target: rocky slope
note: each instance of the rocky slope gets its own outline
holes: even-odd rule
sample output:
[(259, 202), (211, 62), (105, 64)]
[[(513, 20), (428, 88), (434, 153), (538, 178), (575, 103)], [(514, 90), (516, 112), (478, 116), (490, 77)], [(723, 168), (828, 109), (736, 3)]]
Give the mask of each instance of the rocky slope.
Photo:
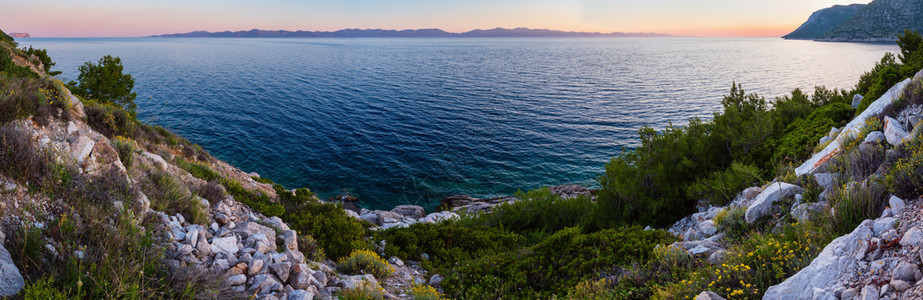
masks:
[(858, 11), (867, 5), (861, 4), (853, 4), (848, 6), (840, 5), (835, 5), (831, 7), (822, 9), (815, 12), (809, 17), (807, 21), (800, 26), (794, 31), (784, 36), (783, 39), (815, 39), (823, 35), (842, 24), (853, 16)]
[[(799, 39), (809, 39), (825, 41), (874, 42), (892, 42), (897, 39), (897, 35), (906, 29), (910, 29), (919, 31), (923, 30), (923, 2), (911, 0), (876, 0), (864, 6), (852, 5), (845, 7), (833, 7), (820, 10), (814, 13), (806, 22), (793, 32), (782, 38)], [(852, 14), (844, 21), (843, 17)]]

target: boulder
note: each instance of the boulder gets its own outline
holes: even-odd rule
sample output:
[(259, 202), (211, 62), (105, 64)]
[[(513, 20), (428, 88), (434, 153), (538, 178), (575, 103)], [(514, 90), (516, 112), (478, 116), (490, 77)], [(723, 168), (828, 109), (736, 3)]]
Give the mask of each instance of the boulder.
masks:
[(900, 241), (900, 245), (903, 247), (910, 246), (916, 246), (920, 244), (923, 239), (923, 232), (917, 227), (913, 227), (908, 230), (904, 234)]
[[(859, 132), (862, 127), (865, 126), (867, 119), (872, 116), (879, 115), (897, 99), (907, 85), (912, 80), (908, 78), (901, 82), (893, 86), (883, 95), (878, 99), (873, 102), (861, 113), (841, 129), (842, 132)], [(850, 134), (840, 134), (834, 141), (829, 144), (822, 150), (814, 154), (795, 170), (795, 175), (800, 176), (804, 174), (811, 173), (827, 163), (839, 150), (839, 142)]]
[(761, 217), (771, 213), (772, 204), (784, 197), (793, 195), (802, 192), (801, 187), (783, 182), (777, 182), (771, 184), (757, 196), (747, 209), (745, 213), (745, 220), (751, 224)]
[(272, 270), (282, 282), (286, 282), (290, 275), (290, 271), (292, 268), (292, 264), (288, 262), (281, 262), (270, 265), (270, 270)]
[(262, 233), (266, 238), (269, 245), (273, 245), (273, 250), (276, 243), (275, 238), (276, 234), (275, 230), (266, 226), (264, 226), (255, 222), (243, 222), (236, 225), (232, 231), (235, 233), (240, 234), (242, 239), (245, 239), (249, 237), (258, 233)]
[(380, 286), (377, 280), (373, 275), (369, 274), (364, 274), (362, 275), (346, 276), (342, 276), (340, 282), (341, 288), (348, 290), (363, 286), (367, 288), (380, 289)]
[(892, 212), (895, 216), (899, 216), (903, 211), (906, 206), (905, 202), (901, 199), (897, 197), (892, 195), (889, 200), (889, 204)]
[(803, 203), (797, 206), (791, 211), (791, 215), (798, 221), (803, 223), (810, 220), (812, 216), (816, 215), (824, 211), (827, 205), (827, 202), (818, 202), (816, 203)]
[(864, 98), (862, 95), (858, 94), (855, 94), (853, 98), (851, 104), (851, 108), (855, 109), (858, 108)]
[(168, 163), (160, 156), (147, 151), (145, 151), (141, 153), (143, 156), (151, 161), (155, 167), (162, 170), (166, 170)]
[(226, 283), (229, 285), (241, 285), (245, 283), (247, 279), (246, 275), (242, 274), (237, 274), (231, 276), (227, 278)]
[(246, 241), (246, 245), (255, 248), (258, 252), (263, 253), (273, 252), (276, 248), (274, 243), (270, 244), (269, 238), (262, 232), (259, 232), (249, 236)]
[(70, 156), (74, 159), (79, 162), (84, 162), (91, 153), (94, 147), (96, 142), (85, 135), (81, 135), (75, 140), (70, 144)]
[(421, 206), (411, 205), (398, 205), (390, 211), (392, 212), (405, 217), (409, 217), (415, 219), (419, 219), (425, 216), (424, 210)]
[(694, 298), (694, 300), (724, 300), (726, 299), (717, 294), (711, 291), (703, 291)]
[(706, 221), (699, 223), (698, 227), (699, 231), (703, 233), (706, 236), (711, 236), (717, 233), (717, 229), (713, 220), (707, 220)]
[(885, 137), (889, 144), (893, 145), (897, 145), (904, 141), (904, 140), (909, 134), (903, 128), (900, 122), (890, 117), (884, 116), (884, 133)]
[(296, 290), (292, 292), (288, 296), (287, 300), (312, 300), (314, 299), (316, 295), (312, 292), (311, 292), (304, 290)]
[(764, 295), (764, 299), (813, 299), (814, 289), (830, 290), (840, 276), (857, 276), (858, 264), (859, 260), (854, 257), (860, 252), (864, 253), (868, 246), (868, 239), (872, 237), (872, 220), (867, 220), (861, 223), (852, 233), (837, 238), (827, 245), (817, 257), (808, 266), (779, 284), (769, 288)]
[(825, 189), (827, 188), (834, 187), (837, 185), (839, 174), (835, 173), (815, 173), (814, 176), (815, 181), (817, 182), (819, 186)]
[(283, 240), (283, 244), (286, 249), (293, 250), (297, 250), (298, 248), (297, 237), (297, 232), (293, 230), (283, 230), (282, 233)]
[(879, 131), (874, 131), (869, 133), (866, 137), (863, 142), (866, 143), (879, 143), (885, 140), (886, 140), (886, 138), (883, 132)]
[(892, 275), (891, 280), (899, 280), (911, 282), (916, 282), (915, 276), (918, 271), (920, 273), (919, 266), (913, 263), (906, 261), (901, 261), (896, 268), (892, 271)]
[(230, 237), (216, 238), (212, 240), (211, 247), (211, 252), (222, 252), (226, 253), (235, 254), (240, 250), (237, 244), (237, 238), (233, 236)]
[(908, 282), (901, 280), (893, 280), (889, 283), (893, 289), (898, 292), (903, 292), (911, 288), (912, 287)]
[(273, 276), (268, 274), (262, 274), (254, 277), (252, 285), (247, 290), (256, 290), (261, 295), (265, 295), (270, 293), (273, 291), (280, 291), (283, 287), (280, 281)]
[(879, 298), (879, 290), (877, 286), (869, 284), (862, 288), (861, 294), (859, 299), (864, 300), (878, 300)]
[(14, 263), (10, 254), (4, 246), (0, 243), (0, 296), (10, 296), (18, 294), (25, 284), (22, 276), (18, 268)]
[(306, 264), (295, 264), (290, 271), (290, 283), (294, 289), (306, 289), (311, 285), (312, 281), (312, 277), (313, 270), (309, 269)]
[(252, 276), (258, 274), (262, 269), (265, 263), (262, 259), (253, 259), (249, 265), (248, 270), (248, 275)]
[(283, 222), (280, 218), (276, 216), (266, 218), (262, 221), (270, 226), (280, 231), (291, 230), (288, 225)]
[(899, 219), (892, 217), (883, 217), (885, 218), (880, 218), (873, 221), (873, 232), (874, 236), (881, 236), (881, 234), (891, 229), (894, 229), (896, 223)]

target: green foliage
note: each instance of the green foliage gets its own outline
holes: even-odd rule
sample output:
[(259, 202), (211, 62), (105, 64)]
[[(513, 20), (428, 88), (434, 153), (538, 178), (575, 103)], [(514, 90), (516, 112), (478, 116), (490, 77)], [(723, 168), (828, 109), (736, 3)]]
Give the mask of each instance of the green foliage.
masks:
[[(181, 157), (177, 157), (174, 162), (177, 166), (185, 170), (195, 177), (209, 182), (223, 179), (223, 177), (204, 164), (191, 162), (187, 161)], [(240, 193), (245, 193), (241, 187), (237, 192)], [(238, 182), (235, 186), (236, 187), (240, 186)], [(223, 186), (225, 184), (222, 182)]]
[(899, 34), (897, 42), (901, 49), (900, 57), (900, 63), (896, 60), (894, 54), (888, 53), (880, 60), (872, 70), (862, 75), (859, 82), (856, 86), (855, 92), (864, 96), (862, 103), (858, 106), (857, 114), (863, 111), (874, 101), (880, 97), (892, 86), (905, 78), (912, 76), (923, 68), (923, 38), (915, 31), (906, 30), (903, 34)]
[(142, 185), (142, 189), (151, 201), (152, 208), (159, 211), (163, 211), (171, 215), (179, 213), (192, 223), (207, 225), (208, 215), (207, 208), (180, 182), (170, 175), (161, 171), (150, 171)]
[(111, 138), (117, 136), (133, 136), (138, 125), (138, 123), (133, 114), (116, 105), (106, 103), (102, 103), (91, 100), (84, 100), (85, 110), (87, 117), (87, 123), (95, 130)]
[(414, 283), (411, 287), (411, 294), (414, 300), (442, 300), (446, 299), (438, 290), (433, 287), (429, 286), (416, 284)]
[(384, 295), (384, 291), (382, 288), (375, 286), (371, 283), (367, 282), (363, 280), (357, 287), (351, 289), (347, 289), (341, 290), (339, 294), (337, 295), (337, 299), (348, 300), (372, 300), (383, 299)]
[(44, 72), (50, 76), (56, 76), (61, 74), (61, 71), (50, 71), (50, 68), (56, 64), (52, 60), (47, 54), (47, 50), (43, 49), (36, 49), (31, 46), (28, 48), (23, 48), (21, 51), (26, 55), (35, 55), (43, 65)]
[(138, 96), (132, 91), (134, 84), (134, 80), (130, 74), (124, 74), (120, 58), (107, 55), (100, 59), (97, 65), (87, 61), (83, 66), (79, 67), (79, 74), (76, 81), (70, 83), (72, 91), (77, 95), (81, 96), (86, 99), (94, 99), (104, 104), (113, 104), (122, 107), (134, 118), (136, 105), (134, 103), (134, 99)]
[(911, 199), (923, 194), (923, 140), (918, 133), (917, 135), (912, 137), (909, 141), (902, 144), (895, 149), (898, 154), (898, 158), (889, 169), (886, 177), (890, 185), (891, 192), (897, 196), (904, 199)]
[(644, 230), (638, 227), (619, 229), (609, 229), (589, 234), (582, 234), (580, 228), (572, 227), (558, 231), (536, 244), (518, 251), (510, 251), (481, 257), (459, 263), (454, 272), (448, 274), (442, 285), (449, 295), (460, 298), (547, 298), (555, 294), (565, 294), (569, 288), (584, 280), (607, 274), (616, 274), (619, 266), (635, 261), (643, 261), (650, 257), (654, 246), (673, 240), (667, 232), (655, 230)]
[(23, 289), (22, 296), (27, 300), (66, 300), (70, 298), (67, 295), (55, 287), (53, 278), (44, 278), (30, 284)]
[(17, 49), (0, 44), (0, 74), (1, 74), (15, 78), (39, 78), (38, 74), (32, 71), (29, 67), (16, 64), (13, 57), (18, 55), (18, 49)]
[(744, 237), (750, 231), (750, 224), (745, 221), (745, 209), (736, 206), (734, 207), (728, 207), (718, 212), (714, 219), (718, 231), (724, 233), (726, 238), (730, 240), (738, 240)]
[(504, 203), (494, 207), (490, 213), (479, 214), (457, 221), (462, 226), (476, 226), (499, 227), (520, 234), (527, 234), (535, 232), (550, 233), (572, 226), (580, 226), (590, 231), (596, 231), (595, 217), (596, 205), (589, 196), (581, 196), (570, 199), (563, 199), (552, 193), (546, 188), (526, 192), (518, 191), (514, 197), (520, 200), (510, 203)]
[(763, 181), (761, 178), (761, 170), (756, 167), (737, 162), (734, 162), (730, 167), (722, 171), (714, 172), (707, 177), (701, 179), (687, 188), (687, 192), (691, 198), (702, 199), (706, 199), (711, 205), (721, 206), (725, 205), (734, 199), (738, 193), (748, 187), (756, 185)]
[(36, 119), (46, 119), (50, 116), (59, 117), (66, 117), (57, 115), (57, 110), (65, 111), (69, 108), (70, 104), (64, 95), (63, 88), (58, 85), (53, 80), (34, 78), (16, 78), (0, 74), (0, 124), (4, 124), (16, 119), (24, 118), (33, 115), (37, 115)]
[(830, 202), (831, 210), (831, 214), (827, 215), (824, 223), (829, 227), (831, 232), (840, 235), (851, 232), (863, 221), (867, 219), (874, 219), (880, 216), (887, 203), (887, 190), (885, 186), (872, 178), (863, 182), (852, 184), (836, 189), (828, 198)]
[(341, 258), (338, 262), (337, 267), (339, 270), (348, 274), (356, 275), (363, 274), (371, 274), (380, 280), (381, 280), (393, 273), (394, 269), (387, 261), (381, 258), (378, 254), (373, 251), (361, 249), (352, 251), (349, 256)]
[(458, 262), (518, 248), (523, 244), (525, 240), (522, 236), (505, 232), (497, 227), (464, 226), (448, 221), (435, 224), (420, 223), (414, 224), (407, 228), (394, 228), (377, 232), (376, 240), (387, 240), (384, 253), (412, 260), (422, 260), (421, 256), (425, 253), (431, 257), (433, 266), (453, 266)]
[(847, 123), (851, 118), (853, 114), (853, 110), (848, 103), (836, 102), (832, 102), (815, 110), (805, 118), (796, 120), (790, 123), (786, 128), (786, 134), (779, 139), (773, 155), (772, 161), (779, 162), (800, 162), (807, 158), (813, 151), (818, 140), (827, 135), (832, 127), (841, 127)]
[(116, 150), (119, 156), (120, 161), (126, 169), (130, 169), (133, 163), (133, 155), (135, 150), (133, 141), (127, 138), (119, 136), (112, 139), (112, 144)]
[(298, 235), (298, 250), (304, 254), (306, 259), (312, 261), (323, 261), (326, 259), (326, 255), (323, 250), (320, 244), (312, 237), (308, 235)]
[(332, 259), (338, 259), (348, 255), (356, 249), (371, 249), (371, 245), (365, 238), (367, 231), (359, 221), (347, 215), (339, 205), (328, 203), (311, 202), (306, 204), (299, 209), (291, 211), (279, 216), (302, 235), (309, 235), (316, 239), (326, 255)]
[(0, 31), (0, 42), (5, 43), (6, 43), (13, 46), (14, 47), (18, 46), (18, 45), (13, 38), (1, 30)]

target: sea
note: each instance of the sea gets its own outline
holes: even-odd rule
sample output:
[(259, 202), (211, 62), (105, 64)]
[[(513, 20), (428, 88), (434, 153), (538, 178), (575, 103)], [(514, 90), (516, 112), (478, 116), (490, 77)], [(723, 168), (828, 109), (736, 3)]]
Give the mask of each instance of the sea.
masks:
[(348, 38), (336, 39), (306, 38), (19, 38), (20, 45), (47, 49), (64, 81), (76, 79), (79, 65), (106, 55), (120, 56), (126, 72), (134, 76), (139, 118), (148, 123), (163, 126), (202, 146), (217, 158), (291, 188), (307, 187), (323, 199), (346, 194), (359, 197), (362, 207), (384, 210), (403, 203), (433, 208), (447, 195), (466, 194), (476, 197), (493, 197), (554, 185), (574, 184), (594, 188), (608, 161), (639, 144), (637, 132), (643, 125), (658, 128), (684, 124), (691, 118), (711, 119), (735, 81), (747, 91), (772, 99), (800, 88), (811, 93), (815, 86), (849, 89), (887, 52), (900, 52), (895, 44), (829, 43), (762, 38)]

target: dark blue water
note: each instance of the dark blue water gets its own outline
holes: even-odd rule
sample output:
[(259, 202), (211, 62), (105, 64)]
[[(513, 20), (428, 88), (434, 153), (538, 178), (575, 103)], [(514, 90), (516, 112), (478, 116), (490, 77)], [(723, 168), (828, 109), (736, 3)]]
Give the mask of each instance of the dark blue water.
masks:
[(218, 158), (289, 187), (309, 187), (324, 198), (342, 193), (357, 195), (367, 207), (384, 208), (409, 202), (430, 207), (446, 195), (464, 193), (476, 196), (500, 195), (549, 185), (574, 184), (593, 186), (608, 159), (637, 144), (636, 130), (645, 125), (663, 128), (668, 122), (683, 123), (691, 117), (711, 117), (734, 80), (765, 96), (780, 96), (797, 87), (849, 87), (887, 51), (897, 51), (897, 46), (760, 39), (350, 39), (20, 39), (22, 44), (48, 49), (64, 79), (75, 79), (79, 64), (110, 54), (121, 57), (127, 71), (135, 77), (140, 118), (172, 130), (207, 149)]

